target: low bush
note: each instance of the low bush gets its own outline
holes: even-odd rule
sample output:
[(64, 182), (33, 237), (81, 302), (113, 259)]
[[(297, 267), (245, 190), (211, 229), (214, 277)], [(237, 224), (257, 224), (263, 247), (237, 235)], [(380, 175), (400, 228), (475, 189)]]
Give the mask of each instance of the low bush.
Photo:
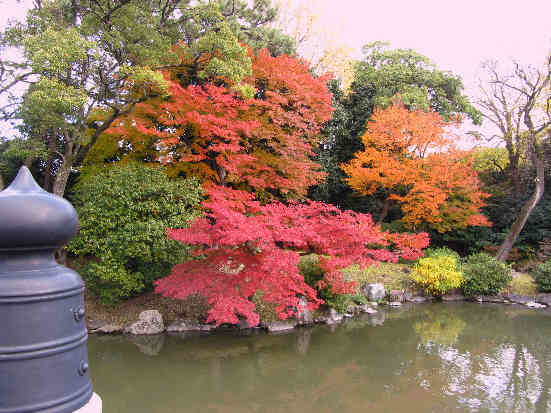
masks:
[(488, 295), (496, 295), (506, 287), (512, 280), (511, 270), (510, 266), (485, 253), (478, 253), (470, 256), (465, 259), (462, 268), (463, 273), (465, 280), (463, 287), (464, 294), (467, 296)]
[(318, 288), (318, 282), (323, 279), (325, 274), (318, 264), (318, 256), (314, 254), (302, 256), (299, 263), (299, 269), (304, 278), (305, 282), (310, 286), (318, 291), (318, 297), (322, 299), (328, 307), (333, 308), (340, 313), (345, 313), (349, 305), (358, 300), (358, 295), (344, 294), (336, 294), (331, 291), (329, 286), (325, 287), (322, 289)]
[(414, 265), (410, 276), (413, 281), (423, 288), (426, 292), (436, 296), (440, 296), (452, 289), (460, 287), (463, 282), (463, 277), (458, 267), (458, 261), (454, 256), (446, 255), (436, 255), (422, 258)]
[(86, 262), (81, 273), (88, 289), (106, 304), (115, 304), (123, 298), (130, 297), (146, 289), (150, 289), (154, 280), (167, 275), (175, 264), (190, 258), (190, 248), (166, 237), (166, 228), (184, 227), (199, 214), (197, 207), (201, 199), (201, 189), (198, 181), (193, 179), (169, 179), (162, 169), (138, 164), (113, 167), (82, 180), (76, 187), (73, 201), (80, 218), (80, 227), (77, 236), (68, 246), (68, 250)]
[(427, 248), (424, 252), (424, 257), (428, 258), (431, 257), (443, 257), (441, 256), (449, 257), (453, 257), (459, 264), (460, 258), (459, 254), (455, 251), (447, 247), (440, 247), (438, 248)]
[(539, 291), (544, 292), (551, 292), (551, 260), (549, 260), (542, 264), (541, 264), (535, 268), (532, 274), (534, 278), (537, 285)]

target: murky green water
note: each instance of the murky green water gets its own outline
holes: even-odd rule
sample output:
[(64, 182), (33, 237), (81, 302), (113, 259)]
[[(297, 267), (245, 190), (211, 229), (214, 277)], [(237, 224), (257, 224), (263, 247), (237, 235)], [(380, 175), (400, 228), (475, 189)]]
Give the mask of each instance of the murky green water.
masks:
[(298, 330), (290, 334), (276, 336), (263, 334), (249, 336), (157, 337), (89, 337), (89, 352), (92, 378), (95, 390), (104, 400), (104, 413), (247, 412), (317, 413), (326, 412), (551, 412), (551, 312), (525, 309), (515, 306), (465, 304), (426, 304), (402, 308), (350, 321), (335, 328), (326, 326)]

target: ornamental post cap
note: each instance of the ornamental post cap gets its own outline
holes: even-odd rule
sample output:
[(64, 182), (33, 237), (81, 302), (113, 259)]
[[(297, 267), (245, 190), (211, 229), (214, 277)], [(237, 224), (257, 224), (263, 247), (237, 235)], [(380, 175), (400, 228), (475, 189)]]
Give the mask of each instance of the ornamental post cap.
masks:
[(22, 166), (13, 182), (4, 190), (0, 192), (0, 231), (2, 235), (0, 239), (0, 250), (57, 248), (65, 244), (76, 234), (78, 227), (78, 216), (71, 204), (63, 198), (45, 191), (38, 185), (27, 167)]

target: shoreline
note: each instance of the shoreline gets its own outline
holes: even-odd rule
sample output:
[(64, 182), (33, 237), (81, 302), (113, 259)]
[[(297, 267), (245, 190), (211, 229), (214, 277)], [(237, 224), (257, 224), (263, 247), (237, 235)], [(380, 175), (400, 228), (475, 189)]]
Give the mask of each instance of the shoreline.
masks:
[[(152, 308), (140, 312), (137, 320), (124, 323), (109, 322), (100, 320), (86, 319), (88, 334), (101, 335), (148, 336), (161, 335), (188, 335), (207, 336), (231, 332), (246, 333), (256, 332), (270, 334), (279, 334), (291, 332), (299, 328), (310, 328), (320, 325), (339, 325), (366, 315), (371, 318), (378, 319), (377, 314), (384, 314), (387, 310), (413, 305), (432, 303), (460, 303), (464, 302), (488, 304), (519, 305), (535, 310), (539, 309), (543, 310), (551, 307), (551, 294), (540, 293), (535, 296), (527, 296), (515, 294), (507, 294), (492, 296), (467, 297), (457, 293), (448, 294), (438, 299), (422, 296), (409, 296), (405, 292), (399, 300), (374, 302), (366, 304), (358, 304), (343, 314), (337, 313), (334, 309), (330, 309), (303, 316), (299, 319), (293, 319), (262, 322), (258, 325), (251, 327), (243, 320), (234, 325), (224, 324), (218, 327), (213, 324), (208, 324), (189, 319), (179, 319), (167, 320), (166, 325), (161, 312)], [(380, 306), (386, 310), (381, 311)]]

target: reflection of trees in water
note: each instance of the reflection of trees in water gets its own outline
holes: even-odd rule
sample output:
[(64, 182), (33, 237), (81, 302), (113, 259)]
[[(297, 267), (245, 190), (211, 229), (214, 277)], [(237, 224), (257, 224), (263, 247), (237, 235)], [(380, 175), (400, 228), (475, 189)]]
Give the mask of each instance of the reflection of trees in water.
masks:
[(250, 337), (199, 337), (182, 341), (168, 337), (160, 354), (154, 357), (145, 356), (135, 345), (123, 339), (103, 341), (94, 339), (90, 342), (92, 375), (96, 389), (112, 412), (240, 412), (363, 412), (406, 411), (410, 413), (451, 409), (455, 411), (546, 412), (549, 396), (551, 361), (550, 327), (546, 328), (541, 317), (524, 310), (506, 309), (513, 314), (506, 314), (503, 306), (447, 305), (427, 305), (389, 312), (383, 325), (372, 327), (367, 317), (339, 327), (332, 333), (328, 328), (301, 329), (291, 334), (279, 336), (262, 335)]
[[(478, 319), (470, 319), (460, 341), (454, 346), (455, 342), (446, 341), (446, 334), (439, 336), (423, 347), (427, 353), (436, 355), (441, 359), (442, 367), (440, 371), (445, 377), (444, 393), (455, 398), (463, 405), (474, 411), (517, 412), (551, 412), (550, 394), (551, 346), (548, 338), (550, 331), (545, 320), (536, 314), (531, 314), (525, 310), (514, 309), (506, 315), (498, 306), (486, 308), (482, 307)], [(421, 336), (428, 335), (427, 331), (438, 332), (438, 328), (429, 328), (421, 331)], [(454, 320), (462, 311), (457, 311), (451, 318), (451, 327), (458, 323)], [(456, 336), (452, 330), (448, 336)], [(437, 327), (443, 322), (439, 321)]]
[(462, 332), (466, 325), (466, 322), (452, 311), (448, 309), (443, 309), (437, 312), (426, 310), (420, 320), (414, 322), (413, 327), (423, 344), (432, 343), (451, 346), (456, 343), (459, 336)]

